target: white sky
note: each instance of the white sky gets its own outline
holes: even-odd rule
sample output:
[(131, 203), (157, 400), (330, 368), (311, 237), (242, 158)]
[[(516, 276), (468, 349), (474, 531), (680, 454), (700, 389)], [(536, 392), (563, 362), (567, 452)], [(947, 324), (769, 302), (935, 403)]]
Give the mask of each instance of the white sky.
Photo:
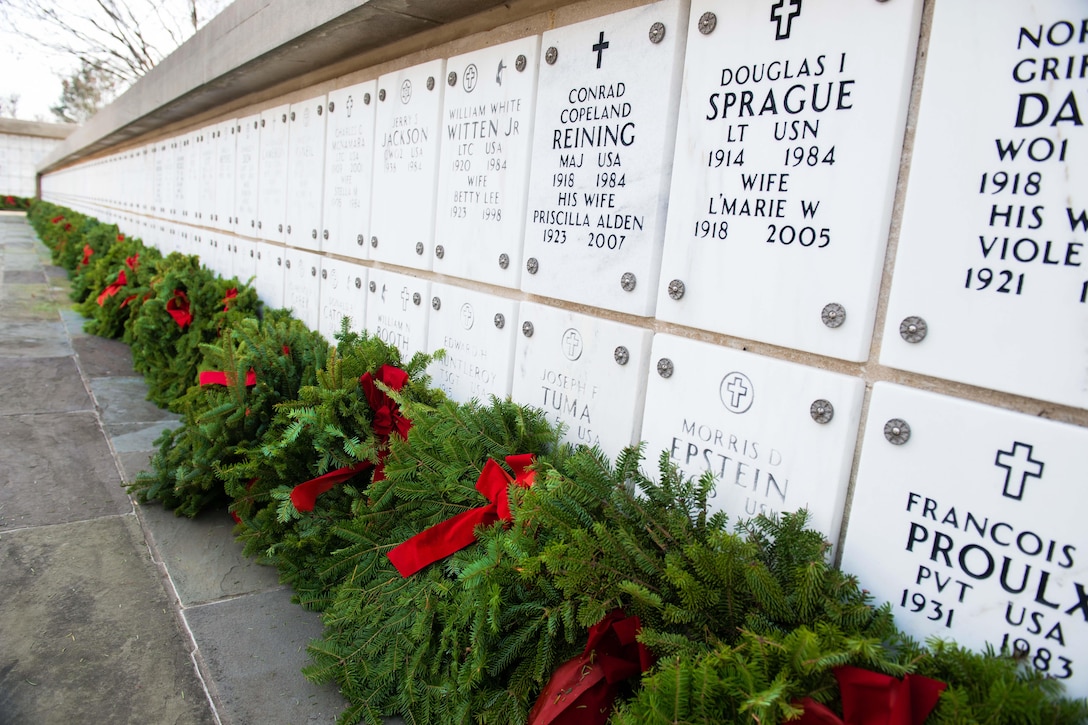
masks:
[[(79, 63), (69, 55), (56, 53), (20, 36), (0, 17), (0, 97), (6, 98), (10, 93), (18, 93), (20, 97), (17, 109), (17, 118), (31, 120), (56, 121), (49, 107), (58, 103), (61, 92), (60, 78), (74, 72)], [(185, 0), (129, 0), (140, 18), (144, 13), (152, 14), (148, 7), (154, 3), (169, 8), (183, 17), (189, 2)], [(215, 13), (230, 4), (230, 0), (198, 0), (202, 25)], [(164, 52), (171, 50), (170, 41), (161, 30), (156, 33), (153, 22), (149, 22), (142, 30), (155, 41)], [(61, 8), (74, 3), (86, 13), (88, 4), (86, 0), (42, 0), (42, 4)], [(30, 32), (53, 33), (58, 32), (49, 25), (38, 28), (31, 28)]]

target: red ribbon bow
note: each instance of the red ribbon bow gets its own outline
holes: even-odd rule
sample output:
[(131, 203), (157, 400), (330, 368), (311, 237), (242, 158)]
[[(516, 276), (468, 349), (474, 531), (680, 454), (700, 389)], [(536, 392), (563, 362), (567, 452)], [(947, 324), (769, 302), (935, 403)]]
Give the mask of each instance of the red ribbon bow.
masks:
[(9, 195), (5, 197), (5, 204), (14, 206), (15, 202), (15, 201), (14, 197)]
[[(199, 386), (214, 385), (221, 385), (228, 386), (233, 384), (234, 375), (223, 371), (203, 371), (199, 373), (198, 382)], [(247, 373), (245, 379), (245, 383), (246, 387), (251, 387), (256, 385), (256, 375), (254, 370), (250, 369)]]
[(388, 557), (402, 577), (407, 577), (435, 562), (445, 558), (475, 542), (475, 530), (477, 526), (489, 526), (499, 520), (511, 522), (512, 516), (509, 505), (509, 487), (511, 483), (527, 488), (533, 484), (534, 472), (526, 470), (535, 461), (532, 453), (506, 456), (506, 462), (516, 474), (512, 478), (494, 459), (488, 458), (476, 483), (476, 490), (490, 502), (485, 506), (465, 511), (445, 521), (426, 529), (387, 553)]
[(127, 277), (125, 271), (121, 269), (115, 282), (107, 286), (97, 298), (97, 305), (103, 306), (107, 298), (116, 295), (127, 283)]
[(808, 697), (802, 699), (797, 703), (804, 707), (804, 714), (794, 722), (800, 725), (921, 725), (936, 705), (942, 692), (947, 688), (947, 684), (919, 675), (906, 675), (902, 680), (869, 670), (848, 666), (835, 668), (834, 673), (839, 683), (843, 709), (841, 718), (824, 705)]
[(229, 302), (237, 297), (238, 292), (237, 288), (231, 288), (226, 291), (225, 296), (223, 300), (224, 304), (223, 311), (227, 312), (229, 308)]
[(123, 242), (125, 238), (125, 234), (118, 234), (117, 237), (117, 241), (119, 242)]
[(135, 254), (126, 258), (125, 265), (135, 272), (137, 270), (139, 254)]
[(71, 231), (72, 227), (71, 223), (66, 223), (64, 227), (64, 231), (67, 231), (65, 232)]
[(189, 301), (185, 292), (177, 288), (166, 304), (166, 310), (175, 321), (182, 330), (191, 323), (193, 317), (190, 311)]
[(58, 215), (51, 219), (51, 223), (56, 224), (57, 224), (64, 219), (64, 215)]
[(641, 627), (638, 616), (626, 617), (622, 610), (616, 609), (589, 630), (589, 639), (583, 654), (559, 666), (555, 671), (533, 707), (529, 717), (529, 725), (602, 725), (608, 721), (621, 682), (646, 670), (653, 664), (649, 651), (636, 639)]
[(94, 252), (94, 251), (89, 244), (85, 244), (83, 251), (83, 255), (81, 263), (81, 266), (85, 266), (89, 264), (90, 259)]
[[(367, 372), (359, 380), (367, 401), (373, 412), (372, 429), (379, 440), (379, 445), (386, 443), (391, 432), (395, 431), (405, 439), (412, 425), (411, 420), (401, 414), (395, 401), (375, 385), (375, 376)], [(318, 496), (357, 474), (375, 466), (369, 461), (363, 461), (352, 466), (339, 469), (295, 486), (291, 494), (291, 500), (299, 512), (313, 511)], [(390, 365), (382, 365), (379, 369), (376, 379), (398, 393), (410, 378), (405, 371)], [(383, 468), (386, 451), (383, 444), (378, 455), (379, 460), (372, 480), (377, 481), (384, 479)], [(290, 350), (284, 345), (285, 355)]]
[(123, 300), (120, 306), (121, 309), (125, 308), (129, 304), (139, 296), (134, 294), (127, 297)]

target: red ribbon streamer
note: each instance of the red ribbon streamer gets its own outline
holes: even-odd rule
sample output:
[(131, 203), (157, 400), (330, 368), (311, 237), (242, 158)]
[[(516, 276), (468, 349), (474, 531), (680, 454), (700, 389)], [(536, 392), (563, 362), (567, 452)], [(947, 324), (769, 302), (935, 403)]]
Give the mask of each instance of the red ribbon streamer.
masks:
[[(400, 413), (398, 404), (374, 384), (376, 379), (398, 393), (410, 378), (405, 371), (390, 365), (381, 365), (376, 378), (368, 372), (360, 377), (360, 384), (373, 413), (372, 428), (382, 447), (378, 455), (378, 461), (372, 481), (381, 481), (384, 477), (384, 459), (387, 454), (384, 445), (392, 431), (396, 431), (402, 438), (406, 438), (412, 422)], [(313, 511), (318, 496), (357, 473), (374, 465), (367, 460), (355, 465), (297, 485), (292, 491), (291, 498), (297, 510), (301, 512)], [(333, 474), (354, 471), (349, 476), (330, 478)], [(284, 345), (285, 355), (290, 351)]]
[(298, 511), (304, 512), (312, 511), (316, 504), (317, 497), (334, 487), (373, 467), (373, 463), (369, 461), (361, 461), (352, 466), (341, 468), (316, 478), (295, 486), (291, 493), (291, 500)]
[(901, 680), (891, 676), (851, 666), (835, 668), (834, 673), (839, 683), (843, 709), (841, 718), (824, 705), (806, 697), (797, 703), (804, 707), (804, 714), (795, 721), (798, 725), (922, 725), (939, 700), (940, 694), (947, 688), (947, 684), (919, 675), (907, 675)]
[(120, 306), (121, 309), (125, 308), (129, 304), (139, 296), (137, 295), (130, 295), (123, 300)]
[(125, 234), (118, 234), (117, 237), (117, 241), (119, 242), (123, 242), (125, 238)]
[(237, 297), (238, 292), (237, 288), (231, 288), (226, 291), (225, 296), (223, 300), (224, 304), (223, 311), (227, 312), (229, 308), (229, 302)]
[(512, 516), (509, 505), (509, 487), (511, 483), (527, 488), (533, 484), (534, 472), (526, 470), (534, 461), (533, 454), (520, 454), (506, 457), (506, 463), (515, 471), (515, 477), (511, 477), (494, 459), (488, 458), (476, 483), (476, 490), (489, 501), (488, 505), (463, 512), (420, 533), (388, 552), (388, 557), (402, 577), (407, 577), (435, 562), (445, 558), (475, 542), (475, 529), (479, 526), (490, 526), (499, 520), (511, 522)]
[(64, 231), (67, 231), (65, 232), (71, 231), (72, 227), (71, 223), (66, 223), (64, 227)]
[(534, 705), (529, 717), (529, 725), (602, 725), (608, 721), (621, 682), (647, 670), (652, 664), (650, 653), (636, 639), (641, 627), (638, 616), (626, 617), (622, 610), (616, 609), (589, 630), (589, 640), (582, 655), (566, 662), (557, 668)]
[(88, 243), (84, 245), (83, 251), (83, 255), (81, 263), (81, 266), (85, 266), (89, 264), (90, 259), (94, 252)]
[(127, 277), (125, 271), (121, 269), (115, 282), (107, 286), (97, 298), (97, 305), (103, 306), (107, 298), (116, 295), (127, 283)]
[[(223, 371), (204, 371), (199, 373), (198, 382), (200, 386), (213, 385), (219, 385), (228, 386), (233, 384), (234, 375)], [(245, 379), (245, 383), (246, 387), (251, 387), (256, 385), (256, 375), (254, 370), (250, 369), (247, 373)]]
[(137, 268), (138, 264), (139, 253), (126, 258), (125, 263), (131, 270), (135, 272)]
[(64, 215), (58, 215), (51, 219), (51, 223), (56, 224), (57, 224), (64, 219)]
[(185, 329), (191, 322), (193, 317), (190, 311), (190, 307), (188, 297), (184, 291), (176, 289), (171, 298), (167, 301), (166, 306), (167, 311), (181, 329)]

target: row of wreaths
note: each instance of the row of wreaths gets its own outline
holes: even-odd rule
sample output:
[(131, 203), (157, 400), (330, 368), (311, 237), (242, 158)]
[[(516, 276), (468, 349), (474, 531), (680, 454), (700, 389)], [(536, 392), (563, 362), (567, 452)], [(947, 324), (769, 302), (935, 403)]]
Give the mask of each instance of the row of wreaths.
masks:
[(1061, 684), (1034, 671), (1017, 652), (974, 654), (947, 642), (915, 643), (897, 631), (888, 606), (875, 607), (856, 580), (828, 565), (826, 541), (805, 526), (804, 513), (738, 523), (706, 512), (713, 479), (684, 480), (662, 460), (650, 467), (637, 447), (610, 461), (597, 450), (566, 447), (540, 411), (495, 399), (458, 405), (428, 384), (425, 355), (406, 361), (378, 339), (343, 328), (333, 346), (282, 310), (262, 309), (250, 285), (216, 278), (192, 256), (160, 254), (107, 223), (40, 201), (28, 215), (56, 263), (70, 270), (71, 292), (90, 332), (127, 341), (154, 401), (182, 415), (182, 426), (163, 434), (149, 470), (139, 475), (129, 492), (189, 516), (226, 506), (247, 553), (276, 566), (303, 606), (322, 612), (325, 634), (310, 644), (307, 678), (337, 682), (350, 705), (340, 722), (376, 722), (396, 714), (413, 723), (877, 723), (1088, 722), (1088, 702), (1063, 698)]

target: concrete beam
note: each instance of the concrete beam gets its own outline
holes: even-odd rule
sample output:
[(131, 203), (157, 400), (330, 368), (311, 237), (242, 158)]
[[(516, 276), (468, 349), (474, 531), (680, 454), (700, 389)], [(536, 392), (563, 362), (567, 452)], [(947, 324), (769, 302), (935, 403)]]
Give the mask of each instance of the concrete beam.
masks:
[(0, 119), (0, 135), (15, 135), (59, 139), (65, 139), (78, 127), (73, 124), (66, 124), (42, 122), (13, 119)]

